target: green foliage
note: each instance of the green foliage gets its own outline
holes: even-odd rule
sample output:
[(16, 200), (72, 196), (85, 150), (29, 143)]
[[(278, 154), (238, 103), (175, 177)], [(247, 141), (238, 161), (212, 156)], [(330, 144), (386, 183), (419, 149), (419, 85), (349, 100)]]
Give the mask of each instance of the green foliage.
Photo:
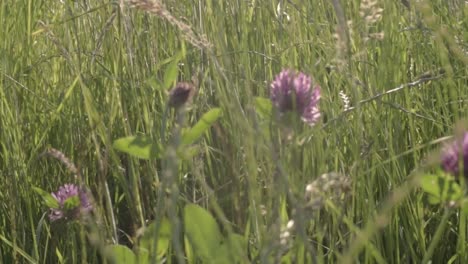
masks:
[(164, 218), (158, 227), (155, 221), (148, 225), (144, 231), (143, 235), (138, 241), (138, 246), (137, 250), (139, 257), (140, 263), (153, 263), (152, 260), (156, 259), (159, 261), (166, 255), (169, 247), (171, 235), (171, 225), (168, 219)]
[(57, 200), (49, 193), (42, 189), (38, 187), (32, 187), (35, 192), (39, 194), (42, 198), (44, 202), (45, 205), (50, 208), (55, 208), (55, 209), (59, 208), (59, 204)]
[(222, 245), (223, 241), (223, 237), (215, 220), (205, 209), (193, 204), (185, 205), (184, 212), (184, 227), (185, 233), (193, 248), (195, 254), (205, 262), (213, 260), (216, 258), (219, 249)]
[(222, 112), (220, 108), (213, 108), (207, 112), (203, 114), (203, 115), (197, 123), (191, 128), (185, 131), (184, 132), (182, 136), (182, 145), (188, 145), (192, 144), (202, 136), (218, 119), (221, 116)]
[(437, 174), (426, 174), (421, 177), (421, 181), (420, 185), (423, 191), (428, 194), (428, 201), (432, 204), (446, 204), (450, 202), (454, 202), (458, 201), (463, 197), (463, 193), (461, 188), (458, 183), (454, 180), (453, 176), (440, 172)]
[[(163, 261), (174, 264), (181, 259), (193, 264), (206, 260), (221, 263), (422, 263), (468, 263), (468, 204), (463, 184), (438, 172), (433, 174), (422, 170), (421, 162), (452, 133), (454, 125), (468, 115), (467, 5), (462, 1), (391, 1), (325, 0), (303, 1), (142, 1), (150, 3), (164, 2), (164, 6), (121, 5), (114, 1), (3, 0), (0, 4), (0, 202), (0, 263), (102, 263), (107, 256), (105, 246), (119, 242), (106, 250), (120, 263)], [(271, 122), (274, 109), (269, 99), (269, 84), (283, 68), (298, 70), (312, 76), (316, 84), (321, 86), (321, 121), (313, 129), (300, 123)], [(69, 223), (50, 223), (46, 210), (60, 206), (50, 193), (57, 185), (72, 181), (87, 185), (93, 196), (94, 209), (89, 218)], [(170, 116), (163, 128), (168, 90), (178, 81), (189, 81), (194, 76), (199, 78), (197, 90), (183, 124)], [(342, 172), (351, 182), (346, 190), (339, 189), (337, 183), (324, 180), (323, 189), (305, 188), (324, 174)], [(49, 147), (59, 149), (76, 165), (81, 175), (72, 179), (64, 161), (40, 154)], [(289, 240), (281, 241), (279, 237), (290, 219), (297, 221)], [(174, 143), (161, 135), (177, 135), (181, 132), (181, 142)], [(421, 175), (419, 189), (409, 178)], [(76, 228), (77, 232), (63, 232), (63, 226)], [(154, 223), (170, 215), (155, 229)], [(142, 236), (135, 230), (147, 226)], [(71, 199), (66, 206), (71, 207), (78, 201)]]
[(223, 236), (215, 219), (205, 209), (193, 204), (187, 204), (184, 209), (184, 226), (185, 234), (195, 255), (205, 263), (241, 263), (242, 258), (245, 254), (246, 243), (243, 237), (237, 234), (229, 234), (227, 237)]
[[(148, 160), (158, 158), (163, 154), (163, 148), (157, 143), (147, 136), (140, 135), (138, 136), (131, 136), (118, 139), (114, 141), (113, 146), (115, 149), (131, 155), (135, 157)], [(182, 138), (182, 145), (185, 146), (192, 144), (200, 138), (218, 119), (222, 113), (220, 108), (213, 108), (204, 114), (194, 126), (184, 131)], [(179, 154), (184, 157), (189, 157), (194, 155), (197, 153), (197, 149), (190, 148), (185, 152)]]
[(159, 144), (153, 141), (150, 137), (140, 135), (138, 136), (132, 136), (116, 139), (113, 144), (113, 147), (118, 150), (131, 155), (135, 157), (148, 160), (158, 158), (162, 153), (162, 149)]
[(262, 118), (267, 119), (271, 118), (272, 112), (272, 105), (271, 100), (267, 99), (268, 98), (256, 97), (255, 100), (255, 104), (257, 112)]
[(179, 63), (184, 57), (185, 55), (185, 50), (182, 52), (178, 52), (175, 56), (171, 58), (171, 61), (166, 68), (164, 72), (164, 89), (168, 89), (172, 87), (175, 83), (177, 79), (177, 75), (178, 71)]
[(163, 219), (159, 227), (157, 226), (155, 222), (151, 223), (144, 231), (142, 235), (138, 240), (138, 244), (134, 251), (125, 246), (119, 245), (110, 245), (105, 248), (105, 253), (108, 259), (117, 264), (122, 263), (130, 263), (128, 264), (137, 263), (141, 264), (154, 263), (159, 263), (167, 252), (169, 245), (171, 233), (170, 232), (170, 223), (167, 219)]
[(231, 233), (225, 238), (222, 244), (218, 249), (215, 259), (214, 263), (244, 263), (246, 259), (245, 257), (246, 255), (247, 243), (246, 239), (242, 236), (238, 234)]
[(135, 264), (139, 262), (137, 262), (137, 258), (136, 256), (132, 250), (125, 246), (119, 245), (108, 245), (105, 250), (106, 254), (111, 261), (116, 264)]

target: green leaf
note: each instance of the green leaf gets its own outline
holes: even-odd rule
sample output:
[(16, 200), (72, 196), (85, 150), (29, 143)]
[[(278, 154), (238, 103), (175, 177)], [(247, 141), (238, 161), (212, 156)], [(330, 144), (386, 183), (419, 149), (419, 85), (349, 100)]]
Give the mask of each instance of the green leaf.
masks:
[(42, 198), (47, 207), (51, 208), (58, 209), (60, 206), (57, 200), (49, 193), (45, 191), (40, 188), (36, 187), (32, 187), (35, 192), (39, 194)]
[(178, 62), (177, 60), (173, 60), (168, 66), (164, 74), (164, 88), (167, 89), (171, 88), (176, 80), (177, 79), (178, 67)]
[[(158, 231), (157, 228), (156, 222), (151, 223), (145, 230), (142, 236), (139, 240), (139, 247), (140, 261), (147, 261), (147, 263), (151, 263), (151, 259), (153, 258), (153, 254), (156, 254), (157, 260), (159, 260), (166, 254), (169, 247), (171, 235), (171, 225), (168, 219), (164, 218), (161, 222)], [(157, 246), (156, 252), (154, 252), (154, 248)], [(146, 258), (142, 256), (146, 254)], [(155, 233), (158, 232), (158, 234)]]
[(256, 97), (255, 100), (255, 108), (257, 113), (263, 118), (271, 118), (272, 112), (272, 104), (270, 99), (261, 97)]
[(213, 262), (217, 256), (217, 252), (223, 241), (223, 237), (215, 220), (211, 215), (211, 214), (204, 209), (194, 204), (185, 205), (184, 212), (184, 227), (185, 233), (193, 249), (193, 252), (201, 259), (203, 263), (216, 263), (218, 262)]
[(184, 146), (183, 148), (179, 148), (177, 151), (177, 153), (178, 157), (182, 160), (189, 160), (200, 153), (201, 149), (200, 150), (200, 146), (194, 145), (190, 146)]
[(171, 88), (174, 84), (177, 79), (178, 69), (178, 65), (181, 59), (183, 59), (184, 55), (185, 55), (183, 51), (181, 51), (172, 57), (172, 61), (169, 64), (165, 70), (164, 75), (164, 88), (167, 89)]
[(55, 252), (58, 259), (59, 264), (60, 263), (64, 263), (64, 259), (63, 256), (58, 248), (56, 248)]
[(65, 200), (63, 206), (64, 209), (66, 210), (70, 210), (75, 208), (79, 206), (80, 206), (80, 200), (78, 196), (76, 195), (71, 197), (70, 197)]
[(201, 137), (213, 124), (221, 116), (222, 112), (220, 108), (213, 108), (204, 114), (198, 122), (191, 128), (183, 133), (182, 138), (182, 145), (189, 145), (193, 143)]
[(235, 254), (239, 256), (246, 253), (247, 247), (248, 245), (246, 240), (242, 235), (231, 233), (233, 234), (229, 234), (228, 238), (229, 244), (232, 250)]
[(215, 252), (214, 263), (244, 263), (247, 258), (246, 255), (247, 244), (243, 236), (236, 234), (230, 234), (223, 242)]
[(105, 248), (105, 250), (106, 256), (112, 260), (114, 261), (111, 263), (124, 264), (136, 264), (137, 260), (136, 256), (133, 251), (128, 248), (128, 247), (120, 245), (110, 245)]
[(196, 261), (194, 253), (193, 248), (188, 240), (187, 236), (184, 236), (184, 246), (186, 259), (188, 264), (192, 264), (196, 263)]
[(159, 80), (158, 80), (157, 76), (153, 76), (149, 78), (145, 81), (145, 84), (151, 87), (155, 90), (163, 90), (164, 88), (164, 87), (163, 83)]
[(118, 150), (131, 155), (138, 158), (145, 159), (154, 159), (160, 157), (162, 150), (159, 144), (155, 143), (151, 138), (147, 136), (140, 135), (138, 136), (132, 136), (120, 138), (114, 141), (113, 147)]
[(438, 174), (427, 174), (422, 176), (420, 184), (421, 188), (429, 195), (428, 201), (432, 204), (436, 204), (443, 203), (451, 201), (457, 201), (461, 199), (463, 195), (461, 187), (456, 182), (452, 176), (446, 174), (442, 172)]

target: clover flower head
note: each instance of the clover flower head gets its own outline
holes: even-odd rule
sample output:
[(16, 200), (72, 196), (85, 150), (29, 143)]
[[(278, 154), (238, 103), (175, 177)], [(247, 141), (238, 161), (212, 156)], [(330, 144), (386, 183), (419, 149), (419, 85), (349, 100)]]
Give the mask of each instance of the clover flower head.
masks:
[(311, 88), (312, 82), (312, 78), (301, 72), (296, 72), (289, 69), (285, 69), (279, 73), (271, 84), (270, 98), (274, 106), (278, 109), (281, 114), (290, 111), (295, 111), (300, 115), (302, 120), (309, 125), (312, 126), (316, 124), (320, 117), (320, 112), (318, 106), (318, 102), (320, 98), (320, 86), (316, 84), (312, 90)]
[(468, 178), (468, 132), (464, 132), (462, 137), (460, 137), (454, 141), (444, 147), (441, 156), (441, 163), (443, 170), (455, 176), (460, 176), (460, 161), (462, 161), (463, 167), (463, 174), (465, 178)]
[[(61, 219), (67, 220), (72, 219), (78, 219), (82, 215), (89, 213), (93, 209), (91, 202), (85, 189), (73, 184), (67, 184), (60, 186), (58, 191), (51, 194), (56, 200), (60, 206), (57, 208), (50, 208), (49, 220), (54, 221)], [(66, 201), (70, 199), (76, 197), (80, 203), (70, 208)]]

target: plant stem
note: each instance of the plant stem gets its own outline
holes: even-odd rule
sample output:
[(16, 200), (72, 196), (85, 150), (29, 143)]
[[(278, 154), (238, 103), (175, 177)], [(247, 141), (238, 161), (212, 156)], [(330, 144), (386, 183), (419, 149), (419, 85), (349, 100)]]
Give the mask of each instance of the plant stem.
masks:
[(448, 222), (448, 220), (452, 212), (453, 211), (447, 208), (446, 208), (444, 212), (444, 214), (440, 223), (429, 246), (428, 250), (427, 250), (421, 263), (423, 264), (428, 263), (433, 255), (436, 248), (443, 235), (443, 233)]

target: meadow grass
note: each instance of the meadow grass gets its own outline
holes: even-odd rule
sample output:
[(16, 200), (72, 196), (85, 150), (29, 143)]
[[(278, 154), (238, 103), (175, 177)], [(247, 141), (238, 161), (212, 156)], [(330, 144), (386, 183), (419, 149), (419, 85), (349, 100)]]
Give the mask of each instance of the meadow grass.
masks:
[[(4, 0), (0, 4), (0, 168), (0, 263), (97, 263), (119, 261), (106, 258), (105, 245), (120, 244), (133, 248), (142, 227), (166, 217), (172, 223), (171, 242), (163, 260), (169, 263), (207, 261), (196, 259), (197, 253), (183, 238), (186, 221), (197, 223), (197, 219), (182, 219), (182, 208), (191, 202), (207, 209), (220, 226), (223, 234), (241, 234), (246, 246), (239, 251), (238, 263), (445, 263), (468, 263), (465, 214), (460, 209), (442, 205), (431, 205), (417, 185), (419, 175), (431, 170), (423, 165), (444, 138), (453, 134), (455, 125), (468, 115), (468, 4), (464, 1), (423, 0), (411, 2), (408, 9), (405, 1), (379, 0), (365, 8), (365, 4), (375, 1), (271, 1), (205, 1), (169, 0), (153, 10), (143, 1), (99, 1)], [(258, 97), (269, 98), (269, 84), (283, 68), (296, 69), (312, 76), (321, 87), (321, 121), (311, 128), (298, 122), (286, 129), (258, 113)], [(94, 196), (93, 224), (50, 222), (47, 208), (33, 186), (52, 193), (65, 183), (78, 182), (59, 160), (42, 155), (50, 147), (58, 149), (77, 165), (82, 181)], [(167, 153), (149, 162), (115, 150), (112, 143), (118, 138), (143, 134), (169, 145)], [(170, 76), (176, 76), (177, 81), (198, 80), (198, 90), (183, 119), (177, 122), (173, 111), (166, 114), (167, 92), (174, 84)], [(203, 137), (184, 150), (186, 157), (176, 154), (181, 127), (194, 125), (204, 113), (216, 107), (222, 108), (222, 116)], [(306, 186), (315, 181), (316, 192), (306, 192)], [(162, 128), (162, 118), (167, 118), (167, 128)], [(169, 136), (161, 140), (161, 129)], [(295, 227), (286, 226), (291, 219)], [(345, 108), (344, 97), (350, 101)]]

